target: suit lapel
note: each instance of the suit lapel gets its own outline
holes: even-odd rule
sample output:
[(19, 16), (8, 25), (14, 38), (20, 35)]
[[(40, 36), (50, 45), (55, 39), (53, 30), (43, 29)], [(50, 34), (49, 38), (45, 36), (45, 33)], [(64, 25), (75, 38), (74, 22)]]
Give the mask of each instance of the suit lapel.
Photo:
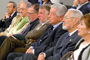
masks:
[(79, 10), (83, 10), (81, 9), (89, 3), (89, 2), (85, 4), (79, 8)]
[(75, 37), (77, 35), (78, 31), (75, 32), (69, 37), (65, 40), (64, 38), (62, 42), (63, 42), (65, 43), (61, 43), (59, 47), (58, 48), (62, 47), (66, 45), (72, 41)]

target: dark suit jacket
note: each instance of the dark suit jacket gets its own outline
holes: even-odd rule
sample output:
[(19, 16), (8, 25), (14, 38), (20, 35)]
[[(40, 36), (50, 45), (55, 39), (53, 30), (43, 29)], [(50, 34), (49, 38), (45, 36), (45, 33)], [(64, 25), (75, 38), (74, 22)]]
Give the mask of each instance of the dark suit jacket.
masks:
[[(34, 45), (35, 43), (39, 45), (36, 46), (38, 47), (34, 46), (35, 48), (35, 55), (39, 56), (38, 55), (39, 53), (44, 51), (56, 45), (57, 42), (59, 37), (67, 31), (62, 29), (62, 24), (60, 24), (57, 28), (50, 33), (46, 38), (42, 40), (41, 39), (35, 40), (38, 42), (36, 43), (35, 41)], [(41, 38), (44, 37), (45, 37), (45, 33), (47, 33), (49, 28), (51, 27), (51, 24), (50, 24), (42, 35)], [(39, 42), (40, 40), (40, 44), (38, 44)]]
[[(84, 14), (90, 13), (90, 2), (88, 2), (88, 3), (84, 5), (80, 8), (78, 9)], [(78, 7), (71, 7), (75, 9)]]
[(13, 36), (20, 40), (25, 40), (25, 37), (27, 33), (35, 28), (38, 23), (39, 25), (39, 20), (37, 19), (31, 23), (29, 27), (25, 30), (23, 34), (16, 34)]
[(0, 21), (0, 29), (1, 27), (3, 31), (7, 28), (8, 28), (11, 23), (13, 18), (17, 15), (17, 10), (12, 17), (4, 19), (6, 20), (2, 22), (2, 18)]
[(79, 36), (78, 36), (77, 32), (78, 34), (77, 30), (75, 33), (66, 39), (65, 37), (67, 36), (68, 32), (61, 36), (58, 41), (55, 47), (50, 48), (49, 50), (45, 51), (46, 55), (46, 60), (56, 60), (54, 59), (59, 60), (63, 57), (61, 56), (64, 56), (67, 52), (71, 51), (74, 51), (75, 46), (78, 41), (79, 41), (81, 37)]

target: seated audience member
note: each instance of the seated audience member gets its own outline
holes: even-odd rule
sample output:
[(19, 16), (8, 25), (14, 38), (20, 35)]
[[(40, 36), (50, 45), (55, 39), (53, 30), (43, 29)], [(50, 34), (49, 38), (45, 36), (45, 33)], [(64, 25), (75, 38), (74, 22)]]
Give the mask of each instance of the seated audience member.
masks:
[(8, 36), (13, 36), (15, 34), (19, 34), (24, 30), (22, 29), (26, 28), (29, 23), (29, 20), (27, 14), (27, 9), (31, 4), (31, 3), (23, 1), (20, 6), (20, 13), (22, 17), (20, 17), (20, 18), (14, 27), (12, 27), (6, 36), (0, 36), (0, 46), (4, 40), (7, 36), (10, 37)]
[(0, 20), (0, 31), (2, 32), (7, 28), (8, 28), (11, 23), (13, 18), (17, 15), (17, 11), (16, 10), (17, 6), (15, 2), (11, 1), (10, 1), (7, 6), (7, 14), (6, 12), (3, 18), (3, 19)]
[[(69, 9), (67, 13), (65, 15), (63, 19), (63, 26), (62, 27), (63, 29), (69, 31), (67, 32), (60, 37), (56, 45), (53, 47), (39, 54), (38, 59), (37, 56), (34, 55), (29, 53), (24, 54), (22, 57), (18, 57), (14, 59), (15, 60), (30, 60), (28, 59), (33, 60), (53, 60), (57, 59), (55, 60), (60, 60), (62, 56), (66, 54), (66, 53), (70, 51), (74, 51), (75, 46), (76, 44), (81, 38), (82, 37), (78, 36), (77, 26), (79, 22), (79, 21), (83, 14), (78, 10), (74, 9)], [(19, 55), (19, 53), (17, 54), (16, 52), (14, 55), (18, 55), (17, 56)], [(12, 57), (13, 55), (12, 53)]]
[[(51, 24), (47, 27), (47, 29), (44, 31), (44, 33), (41, 35), (41, 37), (34, 42), (32, 44), (29, 49), (26, 51), (26, 53), (33, 53), (32, 51), (34, 51), (34, 55), (36, 55), (37, 56), (39, 53), (49, 49), (49, 48), (54, 47), (56, 45), (56, 43), (57, 42), (59, 37), (67, 31), (62, 29), (62, 19), (63, 19), (64, 14), (66, 13), (67, 10), (65, 6), (60, 4), (56, 4), (51, 6), (50, 13), (48, 17), (49, 17), (49, 23)], [(13, 60), (15, 57), (21, 57), (24, 54), (20, 53), (20, 56), (18, 52), (16, 55), (14, 55), (14, 56), (12, 55), (12, 53), (11, 54), (12, 56), (13, 56), (13, 58), (10, 58), (10, 55), (8, 56), (8, 60)], [(52, 28), (52, 27), (54, 27)], [(33, 49), (32, 48), (33, 47)], [(31, 50), (33, 50), (31, 51)], [(52, 31), (51, 31), (52, 30)], [(18, 55), (17, 55), (18, 54)]]
[(72, 8), (78, 9), (79, 10), (84, 14), (90, 13), (90, 1), (86, 0), (74, 0), (74, 2)]
[[(82, 37), (78, 43), (77, 43), (75, 47), (75, 51), (73, 53), (75, 54), (73, 55), (74, 57), (73, 56), (74, 60), (90, 60), (90, 38), (89, 40), (90, 34), (90, 14), (86, 14), (83, 16), (82, 17), (80, 21), (80, 24), (77, 26), (78, 30), (78, 35)], [(65, 59), (65, 58), (69, 53), (70, 55), (69, 51), (66, 55), (64, 55), (62, 59)], [(68, 60), (70, 60), (71, 57), (70, 57), (68, 58), (66, 59)]]
[[(83, 39), (81, 41), (80, 40), (76, 46), (76, 48), (74, 52), (74, 60), (90, 60), (90, 14), (87, 14), (85, 15), (81, 18), (80, 23), (77, 27), (78, 27), (78, 35), (82, 37)], [(84, 38), (84, 42), (83, 40)], [(78, 54), (77, 55), (77, 53), (78, 53)]]
[[(48, 15), (49, 11), (48, 10), (50, 10), (50, 7), (48, 7), (48, 10), (46, 10), (46, 13), (45, 13), (45, 10), (43, 10), (44, 12), (43, 12), (43, 15), (45, 13), (45, 17), (44, 17), (44, 20), (42, 20), (42, 19), (44, 15), (42, 16), (42, 18), (40, 17), (40, 24), (38, 24), (38, 9), (39, 9), (39, 5), (38, 4), (33, 5), (28, 8), (28, 11), (27, 13), (30, 20), (30, 24), (29, 24), (29, 27), (27, 27), (27, 29), (25, 30), (26, 32), (22, 32), (22, 34), (21, 35), (19, 34), (19, 35), (17, 35), (18, 36), (18, 38), (22, 38), (22, 40), (24, 40), (26, 35), (29, 29), (29, 34), (31, 34), (31, 35), (33, 34), (37, 36), (37, 33), (36, 32), (38, 31), (38, 32), (44, 33), (42, 32), (48, 26), (49, 23), (48, 23), (48, 21), (46, 20), (47, 15)], [(25, 48), (27, 48), (27, 47), (25, 47), (25, 42), (24, 41), (20, 41), (21, 40), (15, 39), (11, 37), (6, 38), (6, 40), (2, 44), (0, 48), (0, 58), (1, 60), (4, 60), (9, 52), (10, 53), (10, 52), (22, 52), (22, 53), (25, 53), (26, 51)], [(3, 48), (6, 47), (7, 51)], [(35, 30), (35, 29), (38, 29), (38, 30)], [(5, 45), (8, 45), (8, 46), (5, 46)], [(42, 23), (42, 25), (40, 25)], [(34, 27), (36, 28), (34, 29)], [(40, 35), (39, 33), (38, 35)], [(30, 32), (30, 31), (32, 31)], [(13, 46), (11, 47), (11, 46)], [(1, 52), (3, 52), (1, 53)], [(42, 11), (42, 10), (41, 10)], [(43, 24), (44, 23), (44, 24)], [(38, 24), (38, 25), (37, 24)], [(37, 26), (36, 25), (37, 25)], [(35, 26), (36, 26), (36, 27)], [(40, 27), (39, 26), (40, 26)], [(34, 30), (33, 29), (34, 29)], [(39, 31), (40, 30), (40, 31)], [(30, 38), (31, 38), (31, 37)], [(25, 47), (25, 48), (24, 48)], [(24, 49), (23, 48), (24, 48)], [(4, 49), (4, 50), (3, 50)], [(4, 53), (5, 52), (5, 53)]]
[[(38, 56), (38, 60), (46, 60), (44, 59), (49, 60), (53, 60), (51, 59), (56, 60), (54, 59), (59, 60), (60, 60), (60, 58), (68, 52), (70, 51), (74, 51), (74, 48), (76, 44), (80, 39), (81, 37), (77, 35), (78, 31), (77, 30), (77, 26), (79, 22), (79, 21), (83, 14), (78, 10), (74, 9), (69, 9), (67, 13), (65, 15), (63, 19), (63, 26), (62, 27), (63, 29), (68, 31), (68, 32), (61, 36), (57, 43), (55, 47), (48, 49), (50, 50), (45, 51), (46, 56), (44, 56), (44, 53), (42, 53)], [(29, 55), (28, 53), (27, 55)], [(69, 23), (69, 24), (68, 25), (68, 23)], [(30, 55), (31, 55), (31, 54), (30, 53)], [(41, 59), (41, 57), (42, 57), (42, 58)]]
[(15, 25), (19, 20), (21, 16), (20, 13), (20, 6), (23, 1), (20, 1), (18, 7), (17, 8), (17, 12), (18, 12), (16, 17), (14, 17), (11, 23), (7, 29), (3, 32), (0, 33), (0, 36), (5, 35), (5, 36), (9, 33), (10, 29), (14, 27)]
[[(39, 8), (38, 16), (39, 18), (40, 23), (39, 23), (33, 31), (28, 32), (28, 33), (25, 38), (26, 38), (27, 42), (28, 41), (30, 40), (32, 44), (34, 38), (34, 41), (38, 39), (42, 34), (45, 30), (49, 24), (48, 17), (50, 10), (50, 6), (46, 4), (47, 5), (41, 5)], [(36, 8), (37, 8), (37, 7), (36, 6)]]

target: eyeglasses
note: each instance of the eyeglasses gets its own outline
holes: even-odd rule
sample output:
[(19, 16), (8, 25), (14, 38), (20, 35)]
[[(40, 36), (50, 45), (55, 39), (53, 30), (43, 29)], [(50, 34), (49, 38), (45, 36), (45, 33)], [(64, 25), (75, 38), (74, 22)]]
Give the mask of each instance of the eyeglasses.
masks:
[(27, 12), (28, 15), (36, 14), (35, 13), (31, 13)]
[(70, 17), (64, 16), (63, 19), (75, 18), (76, 17)]

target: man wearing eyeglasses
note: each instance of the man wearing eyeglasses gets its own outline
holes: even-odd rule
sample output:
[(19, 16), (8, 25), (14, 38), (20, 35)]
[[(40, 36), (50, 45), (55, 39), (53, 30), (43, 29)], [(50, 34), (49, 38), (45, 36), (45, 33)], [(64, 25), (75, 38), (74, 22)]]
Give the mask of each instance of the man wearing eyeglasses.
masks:
[[(60, 60), (66, 53), (70, 51), (74, 51), (75, 46), (78, 41), (79, 41), (81, 37), (79, 36), (78, 35), (77, 26), (79, 23), (79, 21), (83, 14), (78, 10), (74, 9), (69, 9), (67, 13), (65, 15), (63, 19), (63, 26), (62, 27), (63, 29), (68, 31), (68, 32), (62, 35), (59, 39), (55, 47), (50, 48), (50, 49), (45, 51), (44, 53), (40, 53), (37, 60)], [(28, 53), (27, 55), (29, 55)], [(32, 56), (31, 54), (30, 56)]]
[[(32, 60), (36, 60), (40, 52), (43, 52), (51, 48), (52, 47), (54, 47), (58, 41), (59, 37), (61, 37), (63, 33), (64, 35), (64, 33), (68, 31), (62, 29), (62, 21), (63, 17), (67, 10), (65, 6), (61, 4), (55, 4), (51, 6), (50, 13), (48, 17), (49, 17), (49, 22), (50, 24), (44, 32), (41, 37), (34, 42), (26, 52), (25, 55), (22, 54), (24, 53), (11, 53), (11, 58), (9, 55), (8, 57), (12, 59), (13, 60), (13, 59), (17, 60), (21, 59), (20, 60), (22, 60), (22, 59), (25, 60), (30, 60), (28, 59)], [(16, 57), (17, 57), (16, 59), (15, 57)], [(25, 58), (23, 59), (23, 57)], [(9, 58), (8, 60), (10, 60)]]
[[(30, 11), (32, 11), (34, 14), (33, 14), (33, 17), (31, 18), (31, 15), (30, 18), (28, 19), (29, 15), (27, 14), (27, 10), (29, 11), (28, 9), (30, 8), (31, 4), (27, 2), (23, 1), (23, 3), (20, 5), (20, 12), (23, 17), (24, 18), (26, 17), (27, 19), (26, 22), (28, 22), (28, 24), (27, 27), (23, 29), (23, 31), (20, 34), (15, 34), (11, 36), (6, 38), (5, 41), (3, 41), (2, 45), (0, 46), (0, 60), (5, 60), (8, 53), (13, 51), (13, 48), (16, 48), (17, 47), (18, 48), (18, 47), (21, 47), (21, 46), (24, 47), (25, 46), (25, 37), (28, 32), (29, 31), (33, 30), (35, 27), (39, 23), (38, 14), (37, 12), (38, 12), (38, 9), (33, 9), (33, 10), (30, 9)], [(25, 18), (24, 21), (22, 20), (24, 25), (25, 24)], [(15, 51), (18, 51), (18, 49), (15, 50)], [(30, 23), (29, 23), (29, 20), (30, 20)], [(20, 41), (20, 40), (23, 40), (23, 41)], [(27, 15), (28, 15), (28, 18)], [(19, 26), (22, 27), (22, 26)], [(39, 5), (38, 6), (39, 7)], [(29, 8), (27, 9), (27, 8)], [(33, 19), (31, 20), (31, 19)], [(4, 48), (4, 47), (6, 47)], [(34, 10), (34, 11), (33, 10)], [(28, 21), (27, 20), (28, 20)], [(20, 21), (19, 22), (20, 22)], [(18, 23), (19, 24), (19, 23)], [(11, 47), (12, 46), (12, 47)]]

